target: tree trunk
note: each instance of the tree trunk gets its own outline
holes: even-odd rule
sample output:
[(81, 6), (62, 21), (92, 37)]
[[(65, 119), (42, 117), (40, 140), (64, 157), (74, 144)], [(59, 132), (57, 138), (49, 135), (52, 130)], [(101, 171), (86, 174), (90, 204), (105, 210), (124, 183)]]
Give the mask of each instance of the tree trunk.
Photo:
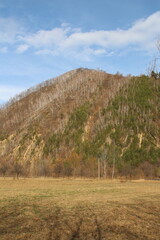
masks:
[(112, 180), (113, 180), (115, 172), (115, 157), (113, 158), (113, 162), (112, 175)]
[(100, 167), (101, 169), (100, 163), (100, 159), (98, 159), (98, 180), (99, 180), (101, 176), (100, 175), (101, 170)]

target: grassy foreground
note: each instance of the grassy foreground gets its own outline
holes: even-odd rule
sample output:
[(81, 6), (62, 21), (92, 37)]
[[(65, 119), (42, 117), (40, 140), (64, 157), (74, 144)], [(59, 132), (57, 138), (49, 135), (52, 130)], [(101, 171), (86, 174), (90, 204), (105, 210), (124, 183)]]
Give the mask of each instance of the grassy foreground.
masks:
[(156, 240), (160, 239), (160, 181), (134, 181), (122, 183), (118, 181), (86, 179), (50, 179), (46, 178), (28, 179), (24, 179), (14, 180), (10, 178), (0, 178), (0, 240), (74, 240), (78, 239), (85, 240), (151, 240)]

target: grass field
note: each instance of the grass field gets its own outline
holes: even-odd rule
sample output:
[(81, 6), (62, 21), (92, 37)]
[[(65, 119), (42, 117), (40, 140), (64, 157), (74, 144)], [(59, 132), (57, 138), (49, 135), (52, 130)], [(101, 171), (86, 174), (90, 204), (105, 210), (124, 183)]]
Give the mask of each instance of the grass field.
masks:
[(87, 240), (160, 240), (160, 181), (133, 181), (121, 183), (120, 181), (101, 180), (89, 179), (52, 179), (48, 178), (24, 179), (14, 180), (10, 178), (0, 178), (0, 240), (77, 240), (75, 239)]

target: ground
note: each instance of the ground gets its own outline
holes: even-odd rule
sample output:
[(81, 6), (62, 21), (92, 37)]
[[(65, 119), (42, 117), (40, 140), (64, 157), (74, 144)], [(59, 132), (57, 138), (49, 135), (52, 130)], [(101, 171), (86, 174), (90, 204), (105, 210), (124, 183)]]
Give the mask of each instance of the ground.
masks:
[(62, 179), (40, 178), (21, 179), (17, 180), (10, 178), (0, 178), (0, 239), (3, 240), (92, 240), (160, 240), (160, 181), (133, 181), (121, 182), (117, 180), (75, 179)]

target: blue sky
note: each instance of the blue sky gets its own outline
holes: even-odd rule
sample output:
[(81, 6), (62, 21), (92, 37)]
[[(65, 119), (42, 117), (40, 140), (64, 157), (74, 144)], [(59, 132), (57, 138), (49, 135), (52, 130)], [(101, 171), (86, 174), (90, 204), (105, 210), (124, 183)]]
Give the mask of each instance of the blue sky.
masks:
[(160, 37), (160, 0), (68, 0), (0, 0), (0, 103), (6, 102), (9, 98), (22, 91), (43, 81), (61, 74), (72, 69), (83, 67), (105, 70), (110, 73), (122, 72), (125, 75), (129, 74), (136, 75), (142, 74), (147, 72), (147, 68), (156, 54), (156, 48), (155, 43)]

